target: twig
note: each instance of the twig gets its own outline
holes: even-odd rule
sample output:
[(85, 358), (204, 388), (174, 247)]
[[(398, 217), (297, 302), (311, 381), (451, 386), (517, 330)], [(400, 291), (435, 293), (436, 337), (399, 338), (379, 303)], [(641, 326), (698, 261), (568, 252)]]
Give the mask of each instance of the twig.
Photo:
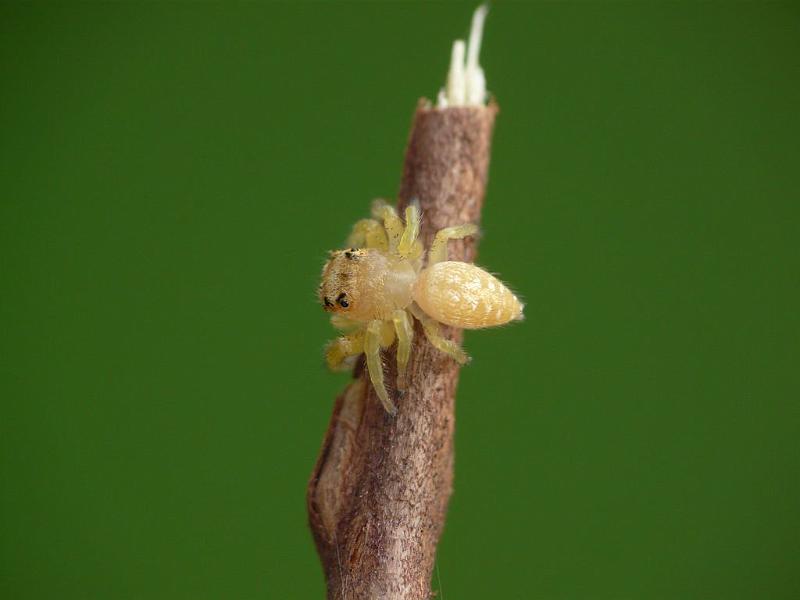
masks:
[[(459, 370), (458, 364), (429, 345), (417, 324), (409, 371), (409, 389), (395, 401), (399, 412), (392, 417), (380, 405), (361, 365), (356, 370), (353, 381), (338, 398), (308, 488), (307, 500), (310, 523), (327, 580), (329, 599), (428, 599), (431, 595), (430, 585), (437, 544), (444, 525), (448, 501), (452, 490), (453, 464), (454, 402)], [(413, 199), (418, 199), (424, 216), (420, 235), (427, 248), (437, 229), (467, 222), (479, 222), (486, 183), (496, 104), (483, 105), (483, 73), (478, 81), (461, 98), (479, 99), (475, 105), (455, 106), (448, 101), (451, 83), (436, 109), (423, 99), (416, 110), (405, 159), (398, 206), (401, 210)], [(474, 261), (475, 240), (451, 241), (448, 252), (453, 260)], [(395, 356), (392, 348), (386, 357), (387, 381), (395, 381)], [(460, 342), (461, 331), (445, 330), (449, 338)], [(476, 55), (465, 71), (479, 71)]]

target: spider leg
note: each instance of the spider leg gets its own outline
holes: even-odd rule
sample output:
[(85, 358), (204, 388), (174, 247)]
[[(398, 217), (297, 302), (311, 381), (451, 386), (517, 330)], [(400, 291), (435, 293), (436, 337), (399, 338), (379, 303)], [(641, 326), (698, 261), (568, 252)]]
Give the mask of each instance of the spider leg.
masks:
[(396, 408), (389, 396), (384, 383), (383, 365), (381, 360), (380, 351), (383, 334), (383, 322), (379, 320), (372, 320), (367, 327), (364, 343), (364, 349), (369, 376), (377, 395), (387, 412), (393, 415), (396, 413)]
[(347, 240), (346, 245), (350, 247), (361, 248), (376, 248), (384, 251), (388, 249), (388, 241), (386, 231), (383, 226), (378, 220), (372, 219), (362, 219), (355, 223), (350, 235)]
[(478, 232), (478, 227), (474, 224), (464, 224), (458, 226), (448, 227), (438, 231), (430, 248), (428, 255), (428, 265), (430, 265), (447, 260), (447, 242), (451, 239), (459, 239), (474, 235)]
[(465, 364), (469, 362), (470, 358), (460, 345), (443, 337), (440, 331), (439, 323), (427, 315), (416, 305), (412, 304), (410, 309), (414, 317), (422, 323), (423, 329), (426, 337), (433, 346), (442, 352), (450, 356), (460, 364)]
[(364, 342), (365, 334), (363, 329), (347, 335), (340, 337), (330, 342), (326, 348), (325, 357), (329, 368), (334, 371), (341, 371), (349, 369), (350, 365), (346, 361), (347, 358), (358, 355), (364, 352)]
[(395, 209), (384, 201), (379, 199), (373, 203), (372, 212), (374, 218), (382, 220), (388, 239), (388, 250), (396, 253), (404, 232), (404, 226)]
[(403, 309), (394, 310), (393, 317), (392, 316), (398, 342), (397, 353), (397, 365), (398, 369), (397, 386), (398, 390), (405, 390), (407, 382), (406, 371), (409, 360), (412, 340), (414, 335), (413, 328), (413, 324), (407, 312)]
[(413, 258), (414, 249), (418, 248), (421, 252), (421, 244), (416, 244), (419, 233), (421, 219), (418, 205), (412, 202), (405, 210), (405, 227), (398, 246), (398, 254), (404, 258)]

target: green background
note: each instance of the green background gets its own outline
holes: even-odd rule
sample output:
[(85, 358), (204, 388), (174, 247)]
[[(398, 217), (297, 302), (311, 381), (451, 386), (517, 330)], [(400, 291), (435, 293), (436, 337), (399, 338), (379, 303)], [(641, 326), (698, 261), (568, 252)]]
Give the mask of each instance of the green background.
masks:
[[(321, 262), (376, 196), (395, 196), (411, 114), (419, 95), (433, 96), (445, 77), (451, 41), (466, 34), (473, 4), (2, 5), (0, 21), (0, 595), (3, 599), (322, 598), (323, 580), (306, 522), (304, 491), (336, 395), (348, 378), (325, 371), (320, 350), (333, 333), (314, 296)], [(488, 18), (482, 61), (500, 106), (479, 261), (506, 279), (527, 301), (527, 321), (505, 329), (468, 333), (465, 344), (475, 361), (463, 371), (458, 398), (456, 488), (432, 583), (440, 598), (639, 599), (800, 598), (800, 322), (800, 10), (796, 4), (497, 4)]]

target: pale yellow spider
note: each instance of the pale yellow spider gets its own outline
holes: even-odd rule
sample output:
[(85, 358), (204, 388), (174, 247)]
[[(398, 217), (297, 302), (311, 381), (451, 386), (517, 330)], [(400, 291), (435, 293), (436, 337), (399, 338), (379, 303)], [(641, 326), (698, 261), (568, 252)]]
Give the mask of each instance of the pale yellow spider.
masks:
[(380, 351), (390, 346), (397, 338), (397, 390), (406, 388), (406, 373), (413, 336), (412, 316), (421, 322), (425, 334), (432, 345), (462, 364), (470, 360), (462, 347), (440, 335), (439, 323), (461, 328), (474, 329), (500, 325), (522, 318), (523, 305), (505, 285), (489, 273), (470, 263), (447, 260), (447, 241), (474, 235), (477, 231), (475, 224), (465, 224), (438, 231), (424, 261), (424, 248), (418, 238), (420, 219), (419, 209), (414, 203), (405, 210), (405, 225), (393, 208), (381, 200), (373, 204), (372, 219), (363, 219), (356, 223), (347, 242), (349, 249), (333, 251), (323, 269), (319, 297), (325, 310), (333, 313), (331, 323), (346, 334), (330, 343), (326, 351), (326, 360), (332, 370), (341, 370), (351, 367), (356, 357), (364, 352), (370, 379), (379, 398), (387, 411), (392, 414), (397, 411), (385, 387)]

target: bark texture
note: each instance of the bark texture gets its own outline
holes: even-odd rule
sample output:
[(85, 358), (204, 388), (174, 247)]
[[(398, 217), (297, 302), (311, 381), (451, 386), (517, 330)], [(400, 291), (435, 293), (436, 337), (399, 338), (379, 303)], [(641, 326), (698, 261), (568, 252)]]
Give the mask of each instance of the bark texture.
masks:
[[(327, 580), (329, 599), (428, 599), (437, 544), (443, 528), (453, 480), (454, 401), (460, 366), (428, 344), (417, 322), (409, 367), (409, 387), (403, 396), (394, 395), (398, 411), (394, 418), (384, 411), (361, 366), (355, 369), (354, 380), (337, 399), (319, 456), (308, 485), (307, 498), (310, 524)], [(397, 207), (402, 211), (410, 200), (418, 198), (423, 214), (421, 237), (427, 248), (438, 229), (466, 222), (479, 222), (487, 178), (492, 130), (497, 109), (495, 104), (484, 107), (431, 108), (423, 99), (416, 110), (406, 153)], [(450, 242), (449, 251), (452, 260), (474, 261), (476, 249), (474, 239)], [(387, 384), (392, 385), (396, 376), (394, 347), (385, 354)], [(461, 331), (444, 328), (449, 338), (461, 341)]]

